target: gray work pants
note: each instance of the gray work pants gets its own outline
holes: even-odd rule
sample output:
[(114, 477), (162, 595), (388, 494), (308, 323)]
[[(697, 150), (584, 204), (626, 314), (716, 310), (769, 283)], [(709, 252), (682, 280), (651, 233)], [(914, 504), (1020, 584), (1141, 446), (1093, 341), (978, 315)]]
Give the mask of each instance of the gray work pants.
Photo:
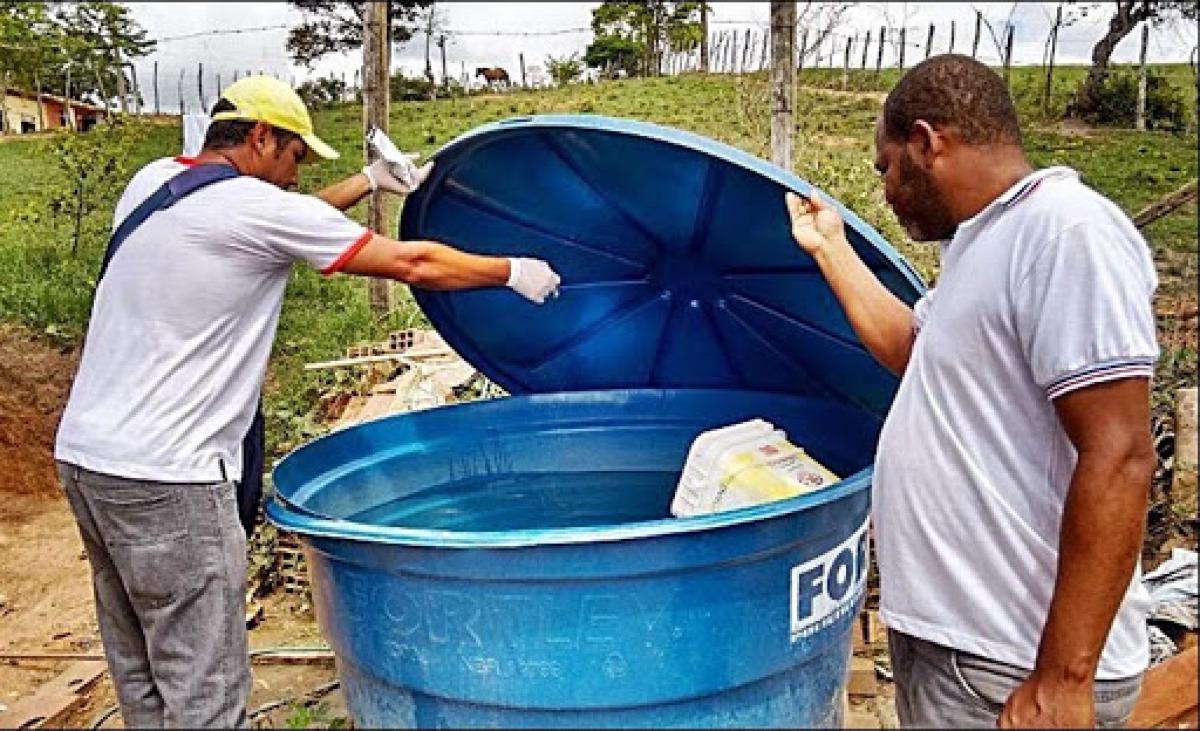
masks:
[[(889, 650), (896, 688), (895, 703), (901, 726), (907, 728), (994, 728), (1007, 699), (1028, 676), (1027, 670), (925, 641), (890, 629), (888, 635)], [(1121, 728), (1127, 723), (1139, 694), (1142, 675), (1133, 678), (1095, 682), (1095, 701), (1096, 723), (1099, 728)]]
[(238, 519), (234, 483), (169, 484), (107, 476), (59, 462), (59, 476), (75, 516), (92, 569), (97, 617), (108, 665), (115, 686), (126, 727), (233, 727), (246, 725), (245, 709), (251, 683), (245, 625), (246, 539)]

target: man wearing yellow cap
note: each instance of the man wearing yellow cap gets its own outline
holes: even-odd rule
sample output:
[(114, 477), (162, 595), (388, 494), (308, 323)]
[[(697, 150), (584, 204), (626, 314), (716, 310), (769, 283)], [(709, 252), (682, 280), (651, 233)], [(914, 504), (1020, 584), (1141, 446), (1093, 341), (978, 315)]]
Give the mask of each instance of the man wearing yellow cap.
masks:
[[(231, 727), (245, 725), (250, 676), (244, 618), (246, 541), (238, 514), (235, 485), (241, 478), (242, 442), (253, 419), (291, 266), (301, 260), (328, 274), (339, 272), (391, 278), (419, 287), (447, 289), (506, 286), (539, 305), (558, 286), (558, 277), (544, 261), (471, 255), (432, 241), (396, 241), (368, 230), (341, 214), (374, 189), (408, 194), (431, 172), (384, 159), (313, 196), (287, 191), (296, 184), (298, 163), (310, 154), (333, 159), (338, 153), (316, 136), (305, 105), (286, 84), (262, 76), (243, 79), (228, 88), (216, 104), (200, 155), (154, 161), (135, 174), (116, 206), (114, 241), (97, 289), (82, 359), (57, 436), (55, 457), (92, 566), (98, 622), (126, 727)], [(186, 172), (192, 180), (198, 167), (220, 177), (157, 208), (152, 203)]]

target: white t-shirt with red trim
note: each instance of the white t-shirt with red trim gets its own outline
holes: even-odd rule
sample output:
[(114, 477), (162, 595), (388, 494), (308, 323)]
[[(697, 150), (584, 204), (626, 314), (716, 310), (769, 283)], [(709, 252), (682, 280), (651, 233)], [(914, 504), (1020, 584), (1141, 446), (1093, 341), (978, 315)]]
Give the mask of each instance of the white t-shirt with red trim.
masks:
[[(275, 334), (282, 300), (293, 262), (305, 261), (326, 274), (337, 272), (370, 238), (371, 232), (315, 196), (288, 192), (256, 178), (243, 176), (202, 187), (167, 209), (154, 213), (120, 246), (97, 290), (80, 365), (57, 435), (55, 458), (87, 469), (121, 477), (169, 482), (204, 482), (240, 478), (242, 441), (254, 415)], [(115, 208), (114, 227), (165, 182), (194, 162), (186, 157), (153, 161), (132, 178)]]
[[(1063, 507), (1078, 456), (1055, 412), (1052, 400), (1076, 389), (1118, 378), (1151, 377), (1159, 349), (1151, 300), (1157, 280), (1149, 248), (1122, 210), (1080, 182), (1074, 170), (1058, 167), (1033, 172), (959, 228), (952, 240), (943, 246), (939, 282), (915, 307), (917, 332), (912, 354), (879, 442), (873, 490), (873, 515), (881, 580), (881, 615), (888, 627), (938, 644), (1032, 669), (1055, 583)], [(1150, 602), (1138, 569), (1132, 579), (1104, 647), (1098, 678), (1125, 679), (1145, 670), (1148, 660), (1146, 614)]]

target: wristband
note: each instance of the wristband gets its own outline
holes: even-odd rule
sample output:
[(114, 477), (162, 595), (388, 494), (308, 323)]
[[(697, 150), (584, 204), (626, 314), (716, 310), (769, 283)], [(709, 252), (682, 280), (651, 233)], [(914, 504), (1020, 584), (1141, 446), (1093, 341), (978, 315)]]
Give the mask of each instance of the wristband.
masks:
[(519, 259), (515, 258), (509, 258), (510, 272), (506, 285), (511, 288), (518, 281), (521, 268), (521, 263)]

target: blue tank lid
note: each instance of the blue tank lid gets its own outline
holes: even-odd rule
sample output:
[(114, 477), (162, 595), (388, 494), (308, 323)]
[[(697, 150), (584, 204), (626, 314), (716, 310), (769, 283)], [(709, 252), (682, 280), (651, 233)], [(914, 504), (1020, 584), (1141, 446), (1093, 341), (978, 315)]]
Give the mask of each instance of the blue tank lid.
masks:
[[(793, 242), (783, 198), (788, 189), (807, 196), (813, 185), (736, 148), (687, 132), (636, 121), (588, 115), (519, 117), (483, 126), (452, 141), (433, 156), (438, 162), (429, 180), (406, 201), (400, 228), (403, 239), (434, 239), (477, 253), (532, 256), (548, 261), (562, 277), (561, 295), (540, 307), (503, 288), (452, 293), (414, 290), (417, 302), (450, 346), (510, 393), (639, 388), (730, 388), (831, 397), (881, 415), (889, 405), (898, 381), (863, 348), (814, 261)], [(846, 223), (851, 243), (882, 282), (904, 302), (915, 303), (925, 285), (880, 234), (834, 200)]]

